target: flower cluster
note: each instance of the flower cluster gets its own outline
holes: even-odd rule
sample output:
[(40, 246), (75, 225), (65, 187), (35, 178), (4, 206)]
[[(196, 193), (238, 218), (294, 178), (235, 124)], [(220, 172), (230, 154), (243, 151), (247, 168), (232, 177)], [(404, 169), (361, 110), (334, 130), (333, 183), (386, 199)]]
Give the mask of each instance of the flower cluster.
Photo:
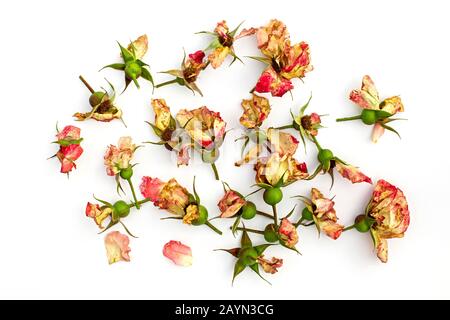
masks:
[[(228, 59), (233, 63), (240, 59), (236, 53), (236, 41), (255, 34), (257, 46), (263, 56), (251, 58), (264, 63), (265, 67), (251, 92), (251, 97), (241, 101), (242, 113), (239, 120), (246, 133), (235, 141), (243, 140), (241, 159), (234, 163), (238, 167), (251, 164), (255, 173), (254, 191), (245, 195), (222, 180), (223, 194), (217, 201), (217, 215), (212, 218), (197, 192), (195, 176), (191, 192), (174, 178), (164, 181), (156, 177), (142, 176), (139, 188), (140, 194), (135, 192), (133, 181), (135, 166), (134, 160), (136, 151), (139, 147), (130, 136), (119, 137), (117, 145), (108, 144), (103, 159), (107, 175), (115, 178), (118, 196), (126, 194), (120, 182), (128, 184), (133, 201), (118, 199), (107, 201), (94, 197), (95, 202), (86, 202), (85, 216), (94, 223), (101, 234), (117, 226), (122, 227), (126, 234), (110, 230), (103, 239), (109, 264), (130, 260), (130, 236), (136, 238), (124, 223), (131, 212), (148, 202), (171, 214), (161, 219), (178, 220), (188, 226), (205, 226), (219, 234), (223, 233), (210, 222), (216, 218), (234, 220), (230, 228), (233, 235), (242, 232), (240, 246), (230, 249), (217, 249), (229, 253), (236, 258), (232, 281), (248, 267), (263, 279), (261, 271), (274, 275), (283, 265), (283, 259), (276, 257), (266, 258), (266, 250), (275, 245), (299, 253), (303, 229), (315, 225), (317, 232), (335, 240), (341, 238), (346, 231), (354, 229), (362, 233), (370, 232), (378, 258), (385, 263), (388, 259), (388, 239), (403, 237), (410, 223), (410, 215), (406, 198), (401, 189), (384, 180), (378, 180), (363, 214), (357, 215), (352, 225), (345, 227), (337, 217), (336, 207), (341, 218), (343, 209), (336, 206), (335, 197), (329, 197), (313, 186), (308, 196), (298, 195), (302, 207), (300, 212), (295, 205), (289, 212), (282, 212), (280, 204), (285, 198), (285, 187), (303, 180), (313, 180), (319, 173), (331, 175), (333, 187), (335, 171), (353, 183), (372, 183), (372, 179), (356, 167), (339, 158), (331, 149), (323, 148), (319, 142), (319, 132), (323, 127), (324, 115), (307, 111), (313, 95), (294, 112), (290, 110), (291, 122), (281, 127), (265, 126), (272, 108), (267, 92), (273, 97), (281, 97), (294, 88), (294, 79), (303, 79), (312, 69), (309, 46), (306, 42), (292, 43), (286, 24), (274, 18), (265, 26), (240, 30), (241, 24), (231, 30), (225, 20), (218, 22), (213, 31), (200, 31), (212, 38), (207, 48), (185, 55), (179, 68), (161, 72), (175, 77), (156, 86), (146, 63), (142, 60), (148, 49), (148, 38), (144, 34), (124, 48), (119, 42), (121, 61), (103, 67), (123, 71), (125, 79), (124, 92), (132, 81), (138, 89), (140, 77), (152, 83), (153, 89), (176, 83), (202, 95), (197, 82), (201, 73), (209, 66), (216, 70)], [(174, 154), (178, 166), (189, 164), (196, 153), (204, 162), (210, 164), (218, 181), (219, 177), (216, 163), (227, 133), (227, 124), (219, 113), (204, 106), (193, 109), (180, 109), (174, 116), (165, 99), (152, 97), (151, 104), (154, 114), (154, 122), (148, 122), (159, 141), (149, 143), (163, 146)], [(361, 120), (365, 125), (374, 125), (372, 139), (375, 143), (386, 129), (398, 133), (387, 124), (398, 119), (392, 117), (404, 109), (401, 99), (397, 96), (381, 100), (371, 78), (364, 75), (361, 89), (350, 92), (350, 100), (362, 108), (360, 115), (336, 120), (339, 121)], [(76, 112), (73, 116), (78, 121), (92, 119), (102, 122), (109, 122), (115, 119), (122, 120), (122, 110), (115, 103), (116, 92), (114, 86), (106, 79), (110, 89), (96, 90), (80, 75), (82, 82), (90, 92), (89, 100), (90, 112)], [(60, 131), (57, 127), (56, 143), (60, 148), (54, 156), (60, 161), (62, 174), (71, 172), (82, 153), (80, 128), (69, 125)], [(192, 266), (193, 252), (189, 246), (176, 240), (170, 240), (163, 246), (162, 255), (178, 266)], [(305, 162), (299, 161), (296, 155), (301, 140), (306, 153), (308, 143), (315, 147), (317, 166), (313, 173), (309, 173)], [(254, 222), (257, 218), (266, 219), (261, 229), (246, 225)], [(254, 245), (249, 233), (263, 236), (264, 242)], [(263, 202), (251, 201), (258, 193)]]

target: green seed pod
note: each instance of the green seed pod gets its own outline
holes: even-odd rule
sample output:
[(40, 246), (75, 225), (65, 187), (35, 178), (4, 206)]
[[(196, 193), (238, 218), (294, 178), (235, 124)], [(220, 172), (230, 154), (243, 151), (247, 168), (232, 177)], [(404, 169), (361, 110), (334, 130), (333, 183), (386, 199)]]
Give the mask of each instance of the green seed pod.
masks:
[(328, 149), (324, 149), (320, 150), (317, 157), (319, 162), (323, 165), (325, 166), (325, 164), (330, 162), (334, 157), (334, 155), (332, 151)]
[(113, 218), (115, 213), (116, 217), (123, 218), (129, 215), (130, 211), (130, 207), (129, 206), (125, 201), (121, 200), (120, 200), (113, 204)]
[(129, 168), (123, 169), (120, 171), (120, 177), (123, 179), (127, 180), (131, 178), (133, 174), (133, 171), (132, 166), (127, 167)]
[(142, 70), (141, 66), (137, 63), (133, 61), (126, 64), (125, 71), (126, 77), (129, 79), (138, 79), (142, 72)]
[(280, 188), (276, 187), (271, 187), (273, 188), (266, 189), (263, 194), (263, 198), (266, 203), (270, 205), (275, 205), (281, 201), (283, 197), (283, 194)]
[(311, 221), (313, 220), (313, 214), (306, 206), (302, 211), (302, 217), (304, 220)]
[(244, 219), (249, 220), (255, 217), (257, 212), (256, 205), (252, 202), (248, 202), (242, 207), (241, 211), (242, 209), (241, 217)]
[(89, 99), (89, 104), (90, 102), (91, 107), (95, 107), (96, 106), (102, 102), (102, 98), (103, 100), (106, 94), (106, 96), (108, 95), (104, 92), (98, 91), (92, 94)]
[(273, 224), (269, 224), (265, 227), (264, 234), (264, 238), (266, 241), (271, 243), (276, 242), (279, 240), (278, 234), (276, 231), (275, 225)]
[(365, 109), (364, 109), (361, 114), (361, 118), (363, 123), (367, 125), (373, 125), (377, 121), (377, 117), (376, 112), (375, 110)]
[(201, 225), (205, 224), (208, 218), (208, 212), (206, 208), (204, 206), (200, 205), (198, 207), (199, 213), (199, 217), (196, 219), (192, 221), (192, 225), (198, 226)]
[(371, 224), (365, 215), (360, 215), (356, 217), (355, 221), (355, 225), (354, 225), (356, 230), (362, 233), (368, 232), (370, 230)]
[(254, 248), (250, 247), (251, 248), (246, 248), (242, 250), (241, 251), (239, 255), (239, 260), (246, 266), (250, 266), (255, 264), (258, 257), (258, 253), (257, 252)]
[(220, 154), (219, 149), (214, 149), (210, 151), (204, 150), (201, 152), (203, 162), (208, 163), (213, 163), (218, 159)]

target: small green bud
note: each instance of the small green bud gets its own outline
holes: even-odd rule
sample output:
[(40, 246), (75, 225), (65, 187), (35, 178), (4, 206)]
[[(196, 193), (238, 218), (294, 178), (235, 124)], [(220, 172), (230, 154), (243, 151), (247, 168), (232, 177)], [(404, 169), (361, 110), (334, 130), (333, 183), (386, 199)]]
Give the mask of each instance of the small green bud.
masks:
[[(124, 201), (122, 200), (120, 200), (113, 204), (113, 219), (115, 215), (116, 217), (117, 218), (123, 218), (129, 215), (130, 211), (130, 208), (128, 204)], [(115, 220), (117, 221), (119, 219)]]
[(127, 64), (125, 68), (125, 73), (128, 79), (138, 79), (142, 72), (142, 70), (141, 66), (137, 63), (133, 61), (128, 63)]
[(254, 248), (250, 247), (251, 248), (246, 248), (242, 250), (241, 251), (239, 255), (239, 260), (246, 266), (250, 266), (255, 264), (258, 257), (258, 253), (257, 252)]
[(205, 224), (208, 218), (208, 212), (206, 208), (204, 206), (200, 205), (198, 207), (199, 213), (199, 217), (196, 219), (192, 221), (192, 225), (198, 226), (201, 225)]
[(241, 217), (244, 219), (249, 220), (255, 217), (255, 216), (257, 212), (256, 205), (252, 202), (248, 202), (242, 207), (241, 211), (242, 209)]
[(127, 167), (129, 168), (123, 169), (120, 171), (120, 177), (123, 179), (127, 180), (131, 178), (133, 174), (133, 171), (132, 166)]
[(367, 125), (373, 125), (377, 121), (377, 117), (376, 112), (375, 110), (365, 109), (364, 109), (361, 114), (361, 118), (363, 123)]
[(325, 166), (325, 164), (329, 163), (334, 157), (334, 155), (332, 151), (328, 149), (323, 149), (321, 150), (320, 150), (317, 157), (320, 163)]
[(363, 233), (367, 232), (369, 231), (372, 224), (365, 215), (360, 215), (356, 217), (354, 224), (355, 229), (360, 232)]
[(302, 211), (302, 217), (304, 220), (311, 221), (313, 220), (313, 214), (306, 206)]
[(264, 234), (264, 238), (266, 241), (271, 243), (276, 242), (279, 240), (278, 234), (277, 232), (274, 224), (269, 224), (265, 227)]
[(281, 201), (283, 197), (283, 194), (280, 188), (276, 187), (272, 187), (270, 188), (265, 190), (263, 194), (263, 198), (266, 203), (270, 205), (275, 205)]

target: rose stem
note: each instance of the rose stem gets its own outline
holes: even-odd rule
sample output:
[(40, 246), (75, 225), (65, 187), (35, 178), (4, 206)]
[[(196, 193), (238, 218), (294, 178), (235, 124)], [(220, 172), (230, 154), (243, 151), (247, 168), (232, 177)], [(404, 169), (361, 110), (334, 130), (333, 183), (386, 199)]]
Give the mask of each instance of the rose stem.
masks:
[(172, 79), (174, 80), (167, 81), (159, 84), (154, 87), (159, 88), (160, 88), (160, 87), (175, 83), (177, 83), (177, 79)]
[(211, 163), (212, 168), (214, 172), (215, 178), (216, 180), (220, 180), (218, 171), (216, 166), (215, 163)]
[(357, 116), (350, 117), (340, 118), (336, 119), (336, 122), (340, 122), (349, 121), (361, 119), (361, 115), (357, 115)]
[(273, 216), (267, 213), (260, 211), (255, 212), (259, 215), (264, 216), (270, 219), (273, 219)]
[(91, 93), (94, 93), (95, 91), (93, 89), (84, 78), (80, 75), (79, 78)]
[(239, 227), (237, 228), (236, 229), (236, 230), (245, 231), (258, 234), (264, 235), (264, 231), (252, 229), (245, 228)]
[(275, 226), (278, 227), (278, 221), (277, 210), (276, 205), (272, 205), (273, 214), (273, 218)]
[(313, 141), (317, 147), (319, 151), (323, 149), (322, 148), (319, 143), (316, 137), (314, 136), (312, 136)]
[(206, 221), (205, 224), (206, 225), (214, 231), (220, 235), (222, 235), (222, 232), (213, 225), (208, 221)]
[(137, 199), (133, 185), (131, 181), (131, 179), (127, 179), (128, 182), (131, 190), (132, 192), (133, 197), (136, 204), (136, 208), (139, 210), (140, 209), (140, 205), (138, 201), (137, 200)]
[(129, 204), (129, 206), (130, 208), (136, 206), (136, 203), (138, 203), (140, 205), (150, 201), (150, 200), (151, 199), (147, 198), (140, 201), (136, 201), (138, 202)]
[(356, 225), (352, 225), (350, 226), (349, 226), (343, 229), (343, 232), (353, 229), (355, 226)]
[(291, 123), (290, 125), (280, 126), (282, 127), (280, 127), (275, 128), (279, 130), (293, 128), (293, 126)]

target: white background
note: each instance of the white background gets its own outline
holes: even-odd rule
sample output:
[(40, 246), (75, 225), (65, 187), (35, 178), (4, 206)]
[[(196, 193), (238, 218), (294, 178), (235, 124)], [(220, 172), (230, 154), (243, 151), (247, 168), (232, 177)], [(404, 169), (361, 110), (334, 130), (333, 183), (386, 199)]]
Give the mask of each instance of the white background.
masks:
[[(266, 299), (357, 298), (450, 298), (450, 239), (448, 235), (449, 124), (448, 83), (450, 49), (448, 35), (449, 26), (447, 1), (225, 1), (220, 2), (204, 1), (15, 1), (2, 3), (0, 11), (1, 71), (2, 204), (0, 214), (0, 298), (96, 298), (197, 299), (262, 298)], [(319, 141), (345, 160), (358, 166), (375, 180), (383, 178), (402, 188), (408, 199), (411, 213), (411, 225), (404, 238), (389, 241), (389, 263), (383, 264), (376, 258), (369, 235), (350, 231), (335, 241), (323, 236), (319, 239), (314, 228), (300, 230), (300, 256), (279, 247), (267, 250), (267, 255), (283, 257), (285, 264), (276, 275), (267, 275), (272, 287), (249, 271), (242, 273), (231, 287), (234, 257), (212, 249), (236, 247), (239, 242), (227, 230), (232, 220), (214, 221), (225, 233), (221, 238), (206, 228), (189, 227), (178, 222), (160, 220), (166, 213), (148, 204), (128, 217), (125, 222), (140, 239), (131, 239), (131, 262), (108, 265), (103, 242), (94, 223), (84, 216), (85, 205), (94, 195), (112, 201), (118, 200), (114, 179), (105, 174), (103, 156), (106, 146), (124, 135), (131, 135), (137, 143), (156, 139), (144, 121), (153, 119), (151, 86), (143, 81), (140, 92), (132, 85), (116, 102), (123, 108), (127, 129), (120, 122), (104, 123), (92, 122), (77, 123), (82, 129), (84, 153), (70, 179), (60, 173), (57, 159), (45, 160), (58, 149), (52, 144), (55, 124), (75, 124), (71, 115), (77, 111), (88, 111), (88, 92), (78, 79), (80, 73), (95, 87), (105, 85), (104, 76), (121, 89), (123, 84), (122, 73), (115, 71), (97, 72), (103, 65), (119, 61), (117, 40), (125, 44), (143, 33), (148, 33), (150, 48), (144, 60), (149, 63), (157, 83), (170, 79), (156, 72), (179, 66), (183, 46), (189, 52), (206, 47), (209, 38), (193, 32), (213, 29), (218, 21), (225, 18), (232, 28), (245, 19), (245, 27), (265, 25), (271, 18), (279, 18), (287, 24), (293, 42), (304, 40), (310, 44), (314, 71), (308, 74), (304, 84), (296, 80), (293, 97), (271, 98), (273, 108), (266, 125), (285, 125), (289, 120), (289, 108), (298, 108), (313, 91), (310, 111), (331, 114), (323, 120), (328, 129), (320, 130)], [(204, 105), (220, 112), (230, 128), (237, 128), (228, 136), (218, 165), (222, 178), (244, 194), (249, 193), (255, 176), (251, 167), (234, 168), (233, 140), (238, 135), (241, 98), (247, 98), (263, 67), (260, 63), (245, 59), (245, 63), (203, 72), (198, 82), (205, 95), (203, 99), (176, 85), (155, 91), (153, 97), (166, 98), (174, 113), (181, 108), (194, 108)], [(347, 99), (350, 89), (359, 88), (363, 74), (372, 75), (382, 98), (401, 94), (409, 121), (394, 123), (402, 136), (401, 140), (388, 131), (376, 146), (370, 140), (371, 129), (358, 122), (337, 125), (334, 118), (356, 114), (359, 109)], [(216, 203), (223, 193), (221, 183), (214, 181), (209, 166), (198, 164), (178, 169), (163, 147), (147, 145), (136, 152), (135, 185), (139, 184), (141, 175), (157, 176), (166, 181), (173, 176), (190, 189), (193, 176), (197, 176), (199, 192), (212, 217), (218, 213)], [(352, 185), (338, 176), (334, 188), (329, 192), (329, 176), (321, 176), (311, 182), (299, 182), (285, 189), (285, 200), (278, 210), (287, 213), (296, 202), (290, 196), (307, 193), (313, 185), (334, 198), (340, 222), (348, 226), (370, 198), (372, 186), (366, 184)], [(191, 268), (177, 267), (161, 255), (163, 245), (172, 238), (192, 246), (195, 261)], [(255, 39), (250, 37), (236, 42), (236, 51), (241, 57), (258, 54)], [(309, 144), (307, 157), (299, 147), (296, 158), (307, 161), (310, 172), (316, 167), (315, 150)], [(261, 218), (246, 225), (262, 229), (266, 221)], [(253, 197), (261, 210), (268, 210), (258, 195)], [(264, 241), (258, 236), (253, 236), (255, 244)]]

